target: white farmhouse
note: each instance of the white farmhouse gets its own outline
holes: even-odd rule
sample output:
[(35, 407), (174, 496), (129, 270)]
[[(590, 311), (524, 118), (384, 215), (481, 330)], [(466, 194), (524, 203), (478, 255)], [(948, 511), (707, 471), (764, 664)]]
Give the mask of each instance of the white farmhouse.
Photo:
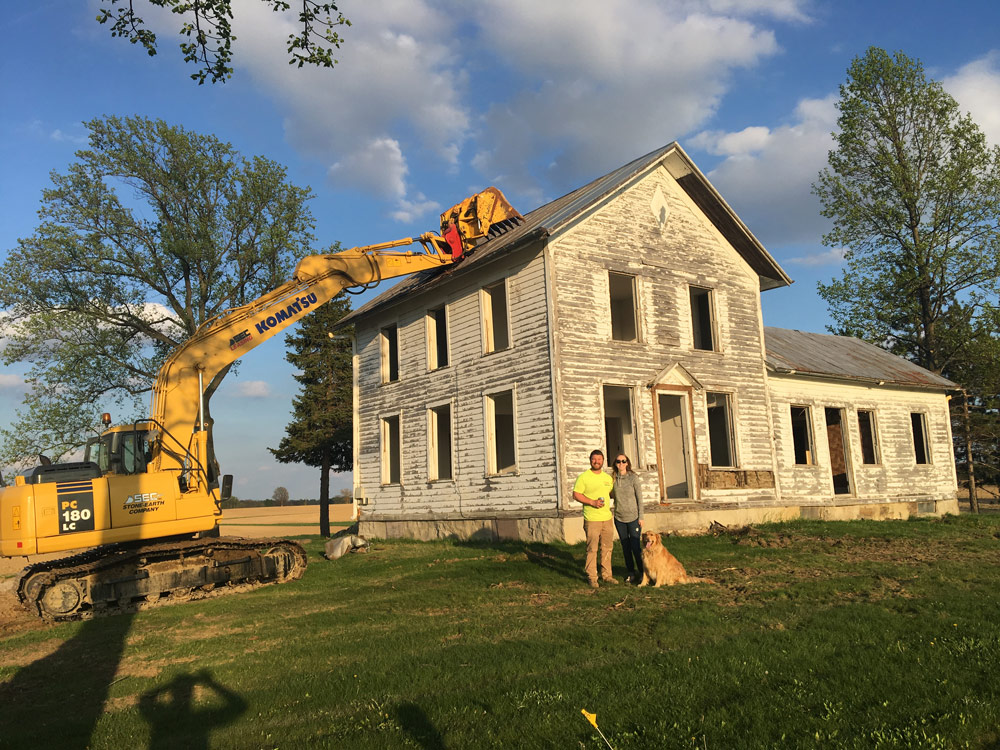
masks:
[(676, 143), (648, 154), (526, 215), (524, 223), (480, 245), (457, 265), (413, 276), (349, 315), (356, 336), (354, 481), (362, 534), (381, 537), (444, 537), (579, 541), (583, 536), (580, 505), (572, 500), (572, 486), (593, 448), (629, 455), (642, 481), (648, 529), (699, 532), (715, 520), (727, 525), (797, 518), (900, 518), (915, 514), (958, 513), (947, 394), (956, 384), (856, 339), (763, 327), (760, 294), (792, 282)]

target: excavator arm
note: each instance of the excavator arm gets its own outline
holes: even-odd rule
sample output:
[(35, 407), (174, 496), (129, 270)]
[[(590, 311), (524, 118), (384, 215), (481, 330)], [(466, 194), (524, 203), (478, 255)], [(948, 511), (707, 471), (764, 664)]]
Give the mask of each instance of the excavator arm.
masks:
[[(139, 424), (115, 426), (88, 442), (84, 461), (36, 467), (30, 474), (16, 477), (13, 486), (0, 487), (0, 556), (29, 555), (85, 549), (81, 554), (34, 563), (24, 570), (16, 586), (19, 599), (30, 611), (51, 619), (76, 619), (164, 604), (297, 579), (306, 568), (306, 551), (290, 540), (200, 538), (218, 531), (220, 501), (203, 402), (206, 385), (230, 364), (348, 288), (454, 263), (481, 241), (514, 226), (522, 218), (493, 187), (441, 214), (441, 235), (429, 234), (302, 259), (289, 282), (248, 304), (229, 310), (204, 324), (166, 359), (154, 383), (151, 418)], [(423, 252), (394, 249), (420, 243)]]
[[(431, 233), (380, 244), (358, 247), (332, 254), (308, 256), (298, 264), (291, 280), (247, 305), (231, 309), (205, 323), (164, 361), (153, 388), (151, 417), (159, 436), (154, 442), (151, 471), (175, 471), (190, 475), (193, 482), (212, 484), (208, 429), (204, 421), (204, 389), (221, 370), (260, 344), (288, 328), (310, 312), (340, 294), (344, 289), (376, 283), (382, 280), (454, 263), (481, 241), (516, 224), (522, 217), (495, 188), (490, 188), (458, 204), (441, 215), (441, 236)], [(422, 252), (393, 250), (418, 243), (423, 247)]]

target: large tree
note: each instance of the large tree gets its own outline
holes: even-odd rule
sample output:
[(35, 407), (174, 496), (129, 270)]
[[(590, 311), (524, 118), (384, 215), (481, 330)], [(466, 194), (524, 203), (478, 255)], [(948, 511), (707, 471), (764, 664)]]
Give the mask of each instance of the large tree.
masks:
[[(1, 460), (21, 464), (41, 450), (62, 457), (94, 434), (99, 408), (117, 403), (119, 419), (143, 415), (151, 384), (166, 354), (190, 336), (200, 324), (228, 308), (249, 302), (288, 278), (295, 259), (309, 252), (313, 222), (307, 203), (311, 191), (290, 184), (281, 165), (261, 157), (244, 159), (228, 143), (156, 120), (110, 117), (88, 122), (90, 148), (79, 151), (66, 173), (51, 173), (52, 186), (44, 191), (35, 234), (19, 241), (0, 268), (0, 308), (5, 308), (3, 363), (29, 363), (29, 390), (15, 425), (2, 432)], [(228, 371), (228, 367), (206, 385), (207, 403)]]
[(846, 83), (840, 87), (838, 130), (833, 136), (837, 144), (813, 188), (823, 204), (823, 215), (833, 220), (833, 229), (824, 238), (825, 245), (844, 248), (846, 266), (840, 278), (819, 286), (836, 324), (833, 329), (879, 344), (935, 372), (946, 374), (967, 356), (968, 337), (948, 333), (957, 321), (978, 337), (989, 335), (993, 317), (986, 313), (995, 304), (1000, 265), (997, 220), (1000, 213), (1000, 149), (988, 146), (980, 129), (938, 82), (926, 79), (921, 63), (899, 52), (893, 55), (874, 47), (851, 63)]
[(301, 388), (293, 403), (293, 417), (277, 449), (268, 449), (283, 463), (303, 463), (320, 469), (320, 531), (322, 536), (330, 536), (329, 505), (329, 480), (331, 471), (349, 471), (353, 465), (353, 431), (352, 352), (349, 331), (331, 335), (333, 327), (350, 311), (349, 297), (341, 296), (329, 302), (301, 321), (295, 330), (286, 336), (287, 351), (286, 359), (299, 370), (294, 376)]
[[(214, 83), (232, 78), (232, 42), (237, 38), (232, 34), (233, 0), (145, 0), (145, 5), (168, 10), (182, 19), (179, 33), (182, 39), (180, 50), (185, 61), (199, 66), (191, 78), (201, 84), (208, 80)], [(290, 64), (301, 67), (306, 64), (332, 68), (338, 61), (333, 58), (333, 48), (339, 48), (343, 40), (336, 29), (351, 23), (338, 10), (336, 3), (299, 0), (295, 3), (300, 33), (290, 34), (286, 41)], [(137, 13), (136, 6), (143, 4), (143, 0), (103, 0), (110, 5), (99, 9), (97, 21), (102, 24), (111, 22), (111, 35), (128, 39), (133, 44), (141, 44), (151, 57), (157, 54), (157, 36)], [(275, 13), (288, 11), (293, 5), (285, 0), (259, 0)]]

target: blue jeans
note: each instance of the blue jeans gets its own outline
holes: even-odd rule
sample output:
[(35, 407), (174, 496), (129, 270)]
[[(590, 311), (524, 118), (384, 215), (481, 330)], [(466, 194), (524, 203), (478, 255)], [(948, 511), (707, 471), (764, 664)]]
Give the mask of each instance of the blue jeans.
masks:
[(638, 520), (626, 523), (616, 520), (614, 522), (622, 546), (625, 563), (629, 574), (642, 573), (641, 543), (640, 539), (641, 533)]

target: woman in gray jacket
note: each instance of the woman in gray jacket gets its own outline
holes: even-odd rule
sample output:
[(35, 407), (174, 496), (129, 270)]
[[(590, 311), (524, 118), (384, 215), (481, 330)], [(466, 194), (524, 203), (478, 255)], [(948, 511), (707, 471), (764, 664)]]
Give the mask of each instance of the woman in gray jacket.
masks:
[(614, 461), (613, 472), (614, 522), (622, 545), (629, 583), (638, 583), (642, 576), (642, 565), (640, 535), (644, 517), (640, 483), (637, 475), (632, 469), (631, 461), (625, 454), (619, 454)]

